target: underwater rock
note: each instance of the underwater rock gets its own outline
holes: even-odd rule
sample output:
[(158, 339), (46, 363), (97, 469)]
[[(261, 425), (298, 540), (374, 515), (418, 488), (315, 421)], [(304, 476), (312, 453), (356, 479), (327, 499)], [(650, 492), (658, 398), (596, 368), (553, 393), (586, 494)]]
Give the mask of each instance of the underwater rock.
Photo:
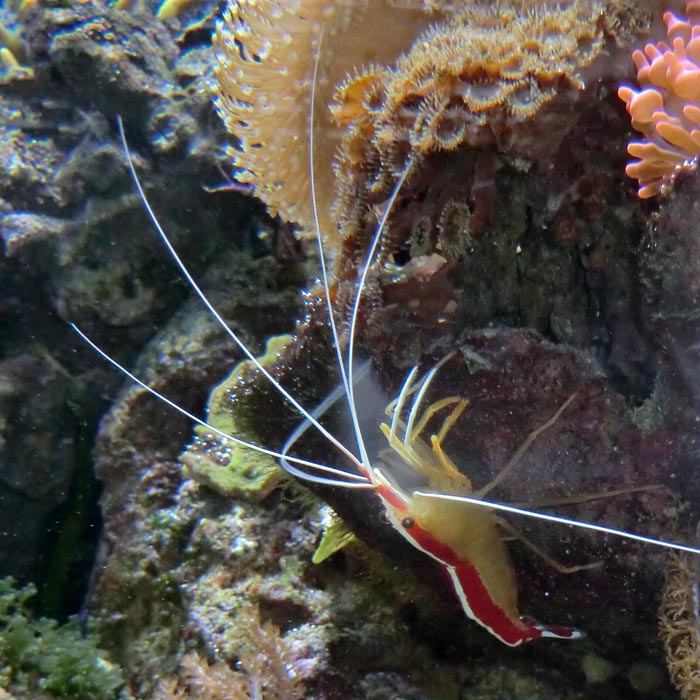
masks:
[[(112, 118), (120, 113), (125, 122), (143, 125), (152, 139), (154, 123), (150, 123), (151, 117), (163, 109), (170, 100), (175, 78), (174, 66), (179, 50), (164, 25), (147, 12), (135, 13), (119, 11), (105, 3), (97, 1), (44, 9), (40, 5), (32, 9), (26, 23), (27, 40), (31, 51), (30, 55), (43, 70), (51, 68), (64, 84), (64, 89), (81, 107), (88, 107)], [(85, 75), (92, 77), (86, 86)], [(46, 39), (39, 44), (38, 37)]]
[[(190, 436), (190, 422), (158, 404), (142, 388), (129, 386), (102, 423), (97, 448), (97, 473), (104, 485), (102, 507), (105, 524), (102, 557), (96, 567), (90, 606), (105, 638), (115, 640), (109, 647), (137, 684), (149, 689), (159, 676), (174, 668), (182, 634), (180, 624), (187, 615), (182, 595), (187, 576), (177, 583), (174, 572), (199, 518), (212, 509), (229, 512), (230, 502), (188, 482), (176, 456)], [(204, 404), (206, 392), (238, 356), (229, 339), (200, 305), (189, 302), (142, 354), (136, 373), (156, 389), (193, 412)], [(253, 262), (245, 253), (222, 254), (202, 282), (210, 298), (226, 317), (247, 319), (249, 331), (241, 331), (248, 344), (267, 336), (298, 313), (298, 288), (287, 289), (280, 281), (290, 278), (290, 270), (280, 275), (277, 262), (267, 257)], [(157, 636), (152, 627), (152, 620), (161, 620)]]
[[(318, 503), (292, 489), (270, 497), (260, 504), (223, 497), (186, 479), (174, 460), (176, 445), (171, 433), (187, 429), (137, 389), (128, 391), (103, 424), (100, 447), (100, 473), (106, 484), (106, 554), (96, 572), (92, 611), (113, 654), (142, 693), (157, 679), (173, 673), (183, 649), (183, 635), (217, 659), (232, 663), (239, 657), (243, 607), (250, 602), (259, 605), (262, 617), (280, 627), (284, 641), (295, 649), (295, 662), (312, 698), (329, 699), (342, 694), (358, 700), (387, 686), (403, 688), (410, 697), (441, 697), (440, 692), (456, 693), (470, 677), (469, 688), (491, 683), (510, 664), (505, 648), (456, 616), (452, 606), (404, 569), (365, 549), (354, 546), (315, 567), (310, 561), (321, 527)], [(202, 392), (203, 370), (214, 373), (221, 367), (224, 344), (208, 335), (214, 328), (206, 317), (195, 325), (191, 316), (169, 330), (170, 340), (155, 344), (152, 356), (143, 358), (141, 374), (175, 399), (193, 401), (192, 392)], [(528, 678), (534, 672), (543, 684), (562, 688), (562, 678), (545, 669), (552, 664), (529, 654)], [(182, 327), (199, 329), (190, 340), (187, 366), (168, 347), (179, 344)], [(490, 659), (491, 676), (484, 668), (484, 648)], [(198, 381), (190, 385), (186, 377), (194, 368)], [(394, 669), (391, 680), (384, 675), (386, 667)], [(595, 373), (584, 364), (581, 371)]]
[[(90, 385), (74, 404), (75, 394), (55, 386), (86, 426), (94, 425), (104, 395), (115, 390), (115, 378), (83, 363), (84, 355), (75, 353), (76, 341), (64, 321), (92, 322), (97, 337), (117, 326), (124, 329), (115, 340), (127, 358), (151, 331), (152, 313), (166, 315), (181, 302), (184, 293), (172, 293), (173, 273), (157, 263), (162, 258), (129, 178), (113, 117), (137, 105), (140, 121), (127, 122), (126, 128), (140, 150), (149, 142), (153, 150), (135, 160), (148, 190), (152, 184), (163, 194), (157, 198), (173, 234), (179, 237), (185, 251), (198, 250), (205, 258), (221, 242), (219, 216), (233, 224), (248, 217), (235, 201), (202, 217), (201, 230), (218, 232), (210, 239), (200, 234), (200, 225), (193, 222), (191, 211), (204, 211), (212, 195), (202, 192), (201, 182), (219, 183), (217, 147), (223, 131), (210, 120), (211, 106), (202, 86), (207, 80), (201, 70), (194, 76), (195, 59), (180, 60), (180, 49), (163, 25), (148, 14), (128, 14), (102, 2), (87, 2), (61, 7), (60, 3), (5, 3), (1, 20), (22, 47), (22, 65), (32, 70), (31, 76), (4, 80), (0, 104), (2, 131), (0, 151), (0, 225), (3, 247), (0, 259), (2, 354), (9, 362), (30, 356), (42, 367), (48, 356), (73, 377), (86, 376)], [(60, 419), (52, 431), (48, 419), (35, 415), (48, 444), (67, 439)], [(130, 73), (131, 83), (120, 81), (115, 70)], [(190, 36), (188, 46), (201, 49), (203, 45)], [(171, 134), (163, 114), (174, 120)], [(188, 230), (197, 229), (196, 244)], [(90, 85), (100, 94), (87, 95)], [(157, 95), (147, 86), (158, 84)], [(94, 77), (88, 86), (86, 70)], [(132, 43), (121, 42), (128, 35)]]
[[(89, 465), (81, 456), (80, 420), (71, 404), (79, 398), (79, 386), (50, 355), (28, 354), (9, 356), (0, 362), (0, 462), (3, 466), (0, 478), (0, 572), (12, 572), (23, 580), (44, 580), (49, 574), (49, 567), (59, 564), (50, 558), (50, 548), (60, 531), (60, 523), (72, 515), (65, 512), (64, 504), (78, 479), (78, 472), (89, 470)], [(74, 568), (79, 556), (77, 552), (68, 552), (65, 560), (59, 563), (65, 570), (51, 572), (56, 581)], [(72, 502), (75, 517), (80, 517), (80, 509)]]
[[(384, 409), (412, 365), (431, 366), (450, 350), (459, 351), (435, 382), (435, 394), (466, 396), (473, 405), (446, 439), (446, 449), (478, 485), (487, 482), (530, 432), (577, 390), (576, 401), (519, 465), (497, 494), (507, 500), (558, 498), (618, 488), (664, 484), (676, 495), (685, 488), (672, 475), (690, 473), (692, 451), (657, 400), (653, 339), (639, 316), (639, 249), (646, 217), (623, 173), (628, 120), (614, 92), (628, 62), (604, 60), (613, 73), (599, 79), (592, 53), (623, 44), (648, 27), (645, 5), (613, 2), (628, 13), (587, 14), (580, 68), (557, 72), (549, 117), (544, 109), (510, 133), (502, 104), (488, 140), (450, 150), (429, 146), (401, 192), (364, 295), (357, 338), (363, 352), (374, 361), (377, 399), (365, 409), (374, 449), (385, 446), (377, 429)], [(393, 688), (407, 697), (451, 697), (477, 690), (488, 698), (516, 690), (574, 696), (585, 647), (544, 644), (524, 651), (527, 668), (483, 631), (463, 618), (437, 568), (393, 531), (373, 494), (321, 492), (370, 544), (395, 556), (399, 566), (357, 544), (313, 568), (309, 562), (320, 529), (318, 503), (296, 491), (274, 492), (260, 504), (222, 497), (186, 479), (176, 457), (191, 434), (187, 422), (153, 403), (142, 388), (130, 387), (115, 401), (99, 437), (98, 471), (103, 483), (104, 540), (89, 600), (91, 614), (138, 692), (148, 693), (158, 678), (173, 673), (187, 646), (197, 646), (216, 660), (236, 663), (241, 604), (254, 601), (297, 650), (310, 698), (361, 697)], [(53, 239), (60, 257), (44, 262), (46, 297), (63, 318), (91, 321), (91, 335), (106, 339), (129, 361), (139, 354), (138, 375), (190, 410), (201, 409), (209, 386), (227, 374), (238, 355), (213, 323), (189, 306), (141, 353), (142, 343), (180, 304), (186, 290), (173, 284), (174, 273), (152, 265), (158, 256), (127, 177), (112, 123), (92, 107), (93, 96), (110, 119), (134, 98), (127, 130), (154, 206), (195, 272), (212, 269), (208, 293), (249, 343), (289, 330), (300, 313), (295, 288), (318, 271), (309, 264), (303, 275), (288, 237), (250, 212), (242, 197), (204, 194), (199, 185), (218, 182), (223, 128), (209, 128), (205, 47), (178, 61), (179, 49), (149, 15), (119, 13), (97, 2), (39, 11), (28, 20), (30, 52), (39, 76), (37, 93), (52, 85), (68, 123), (42, 140), (57, 168), (65, 166), (59, 190), (41, 171), (35, 151), (28, 149), (30, 204), (20, 209), (18, 196), (2, 203), (9, 222), (67, 221), (66, 230), (27, 236), (1, 264), (17, 270)], [(579, 624), (619, 672), (608, 684), (587, 694), (628, 699), (633, 691), (625, 676), (636, 662), (656, 663), (661, 652), (653, 646), (654, 611), (664, 565), (658, 553), (607, 539), (519, 521), (517, 525), (542, 547), (570, 564), (603, 560), (604, 567), (566, 577), (553, 571), (515, 543), (511, 548), (520, 583), (520, 608), (545, 622)], [(352, 302), (367, 243), (406, 151), (382, 150), (376, 131), (363, 132), (367, 108), (349, 121), (368, 150), (353, 154), (358, 197), (346, 198), (343, 216), (348, 237), (337, 255), (338, 285), (331, 291), (341, 319)], [(337, 383), (322, 301), (314, 288), (306, 316), (274, 372), (311, 407)], [(558, 511), (662, 536), (686, 536), (693, 515), (662, 490), (561, 507)], [(250, 372), (231, 397), (265, 445), (279, 447), (299, 418), (281, 409), (278, 395)], [(393, 62), (428, 24), (427, 4), (387, 2), (397, 16), (424, 17), (400, 35), (367, 63)], [(321, 82), (330, 95), (342, 78), (347, 109), (356, 88), (391, 81), (380, 69), (354, 84), (329, 32), (323, 57), (339, 56), (338, 82), (325, 66)], [(310, 436), (304, 452), (343, 466), (326, 446)], [(99, 75), (100, 96), (83, 94), (80, 77), (87, 68)], [(30, 131), (15, 122), (7, 148), (26, 148)], [(313, 45), (292, 44), (304, 71), (313, 65)], [(53, 326), (44, 340), (64, 358), (74, 339), (57, 342)], [(90, 367), (94, 391), (111, 386), (105, 370)], [(250, 255), (221, 255), (234, 238)], [(298, 125), (304, 138), (308, 104), (298, 103)], [(565, 112), (554, 138), (551, 131), (558, 105)], [(13, 319), (27, 309), (13, 298), (9, 306)], [(328, 416), (343, 435), (343, 416)], [(124, 84), (109, 68), (124, 66)], [(272, 249), (277, 257), (250, 261)], [(318, 96), (322, 111), (333, 100)], [(367, 16), (347, 19), (360, 27)], [(62, 76), (66, 90), (50, 80)]]
[[(454, 126), (441, 141), (443, 119), (461, 124), (463, 104), (449, 99), (455, 86), (471, 90), (469, 79), (451, 82), (452, 63), (437, 75), (445, 79), (444, 94), (428, 69), (416, 78), (409, 71), (412, 37), (399, 60), (348, 76), (335, 99), (323, 96), (328, 86), (320, 82), (321, 123), (329, 118), (347, 129), (338, 158), (336, 197), (319, 196), (322, 218), (333, 208), (345, 239), (336, 255), (337, 286), (333, 290), (337, 313), (344, 319), (355, 298), (358, 271), (395, 179), (412, 157), (416, 161), (394, 205), (365, 289), (356, 337), (374, 363), (386, 401), (394, 396), (411, 365), (430, 366), (455, 347), (466, 356), (442, 388), (444, 394), (483, 400), (479, 429), (455, 428), (453, 438), (468, 462), (497, 469), (534, 427), (533, 418), (551, 415), (572, 391), (581, 391), (580, 424), (568, 424), (558, 447), (533, 447), (533, 464), (516, 488), (503, 483), (503, 497), (544, 496), (563, 498), (604, 491), (662, 484), (679, 497), (673, 469), (679, 462), (687, 470), (690, 453), (675, 441), (676, 427), (662, 418), (650, 423), (657, 369), (652, 358), (654, 343), (640, 317), (639, 242), (645, 226), (645, 212), (630, 197), (623, 173), (627, 124), (615, 97), (618, 81), (630, 72), (624, 62), (606, 61), (607, 75), (593, 61), (604, 48), (612, 53), (650, 26), (649, 6), (609, 3), (601, 14), (589, 2), (556, 9), (589, 32), (553, 76), (550, 122), (544, 100), (521, 121), (499, 100), (475, 131)], [(590, 561), (602, 557), (605, 567), (556, 584), (550, 571), (517, 555), (517, 566), (530, 586), (522, 592), (522, 606), (540, 618), (568, 620), (566, 610), (591, 609), (591, 633), (609, 646), (616, 665), (629, 668), (638, 658), (659, 653), (636, 641), (653, 637), (653, 619), (634, 617), (638, 604), (650, 611), (659, 592), (663, 562), (659, 554), (634, 546), (614, 547), (589, 535), (553, 535), (554, 554), (577, 551)], [(280, 160), (285, 172), (265, 170), (256, 185), (272, 207), (308, 228), (309, 212), (290, 210), (283, 197), (286, 179), (295, 190), (289, 200), (303, 209), (310, 105), (300, 101), (313, 69), (313, 49), (302, 56), (287, 36), (278, 48), (273, 37), (254, 36), (265, 8), (238, 4), (219, 31), (219, 106), (234, 134), (239, 128), (244, 142), (233, 157), (248, 181), (257, 169), (246, 158), (265, 158), (264, 127), (274, 131), (275, 116), (269, 112), (259, 131), (254, 109), (270, 101), (259, 89), (262, 73), (292, 51), (300, 81), (292, 84), (302, 92), (284, 102), (295, 109), (291, 123), (299, 139), (285, 138), (295, 153)], [(569, 507), (580, 517), (683, 539), (689, 521), (675, 519), (673, 495), (659, 489)], [(382, 523), (382, 512), (370, 495), (322, 493), (359, 533), (434, 583), (436, 572)], [(261, 414), (259, 433), (278, 445), (289, 419)], [(279, 361), (288, 376), (310, 375), (302, 360), (289, 354)], [(326, 4), (317, 2), (302, 28), (306, 36), (325, 20)], [(233, 398), (270, 391), (253, 378)], [(608, 584), (619, 602), (620, 620), (610, 624)], [(449, 22), (435, 22), (431, 45), (450, 34)], [(331, 17), (328, 44), (321, 44), (320, 70), (336, 39)], [(480, 24), (464, 22), (453, 30), (478, 33)], [(308, 325), (297, 336), (302, 344), (315, 335)], [(328, 456), (328, 450), (310, 444), (309, 454)], [(528, 3), (503, 3), (497, 9), (517, 9)], [(561, 589), (561, 609), (548, 592)], [(242, 35), (252, 26), (249, 52)], [(569, 33), (560, 32), (562, 56)], [(421, 3), (410, 3), (411, 12), (425, 9)], [(418, 41), (415, 52), (431, 51)], [(420, 127), (436, 138), (422, 139)], [(320, 313), (309, 321), (326, 324)], [(294, 16), (298, 5), (284, 10)]]
[(71, 223), (62, 219), (39, 214), (14, 212), (0, 215), (0, 237), (4, 242), (6, 256), (11, 257), (27, 240), (39, 241), (61, 236)]
[[(208, 30), (188, 30), (180, 45), (173, 40), (185, 29), (174, 20), (169, 29), (147, 12), (127, 13), (106, 2), (48, 3), (5, 3), (1, 18), (23, 47), (21, 74), (3, 73), (0, 100), (0, 231), (0, 359), (4, 379), (2, 460), (7, 481), (1, 488), (5, 520), (0, 551), (3, 573), (38, 582), (42, 610), (56, 615), (81, 607), (99, 527), (91, 452), (97, 421), (122, 380), (99, 365), (66, 325), (71, 320), (89, 328), (96, 340), (109, 337), (125, 362), (134, 357), (155, 328), (180, 305), (187, 291), (174, 283), (176, 272), (162, 263), (162, 252), (131, 183), (114, 118), (121, 113), (134, 150), (134, 163), (164, 222), (196, 270), (205, 268), (232, 230), (244, 232), (237, 239), (255, 255), (265, 252), (277, 238), (271, 234), (265, 244), (258, 236), (271, 227), (257, 208), (235, 194), (223, 199), (202, 189), (203, 184), (218, 185), (222, 178), (220, 145), (225, 131), (212, 117), (206, 66), (212, 64)], [(209, 14), (217, 3), (199, 3)]]
[[(458, 339), (459, 354), (439, 372), (427, 401), (455, 394), (469, 399), (470, 409), (451, 430), (443, 449), (478, 487), (486, 484), (508, 460), (528, 434), (544, 422), (576, 391), (573, 403), (550, 430), (535, 442), (511, 475), (492, 496), (495, 500), (508, 503), (543, 502), (554, 503), (574, 497), (659, 484), (674, 488), (673, 472), (683, 455), (682, 448), (671, 449), (668, 425), (642, 434), (620, 396), (609, 385), (598, 364), (584, 352), (548, 342), (532, 331), (496, 329), (466, 332)], [(553, 557), (573, 565), (600, 560), (601, 568), (569, 575), (559, 574), (524, 548), (510, 547), (519, 573), (521, 608), (538, 619), (576, 624), (571, 612), (587, 609), (585, 628), (598, 642), (624, 646), (642, 634), (645, 639), (653, 635), (654, 615), (636, 615), (638, 610), (653, 610), (663, 572), (663, 553), (631, 544), (620, 545), (603, 537), (517, 518), (517, 527)], [(562, 515), (662, 537), (674, 536), (680, 526), (668, 510), (674, 501), (664, 489), (595, 500), (556, 509)], [(423, 555), (406, 547), (393, 529), (387, 525), (373, 495), (330, 490), (322, 493), (359, 535), (427, 579), (435, 590), (446, 592), (438, 574)], [(385, 396), (394, 397), (404, 376), (386, 364), (378, 370), (381, 380), (391, 382)], [(374, 430), (368, 418), (366, 436), (371, 455), (384, 446), (376, 432), (383, 408), (375, 408)], [(614, 594), (620, 620), (609, 626), (610, 591), (601, 581), (621, 581)], [(333, 464), (333, 456), (327, 449), (319, 455), (307, 449), (302, 453)], [(363, 414), (373, 410), (361, 404)]]
[(648, 232), (643, 241), (642, 273), (645, 284), (644, 319), (652, 332), (660, 370), (659, 392), (665, 395), (668, 411), (694, 414), (700, 399), (700, 358), (697, 341), (700, 330), (697, 307), (700, 290), (700, 240), (696, 223), (700, 210), (698, 199), (700, 184), (695, 168), (678, 177), (672, 192), (662, 201), (650, 224)]

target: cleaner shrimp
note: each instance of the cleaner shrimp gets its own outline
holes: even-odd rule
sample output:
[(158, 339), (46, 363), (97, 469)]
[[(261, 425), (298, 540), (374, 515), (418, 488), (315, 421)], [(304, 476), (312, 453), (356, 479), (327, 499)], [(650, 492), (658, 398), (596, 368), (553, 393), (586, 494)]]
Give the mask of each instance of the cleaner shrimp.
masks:
[[(380, 425), (388, 445), (375, 459), (370, 455), (360, 422), (356, 390), (359, 372), (355, 362), (358, 321), (363, 294), (399, 193), (419, 165), (410, 155), (395, 183), (377, 224), (358, 275), (348, 321), (347, 346), (344, 350), (334, 312), (331, 278), (326, 262), (315, 197), (313, 128), (314, 98), (312, 93), (310, 116), (310, 180), (322, 285), (341, 384), (320, 406), (310, 411), (265, 368), (212, 304), (169, 240), (147, 198), (133, 164), (121, 121), (118, 128), (131, 175), (144, 207), (165, 247), (196, 295), (224, 331), (286, 402), (298, 412), (302, 422), (279, 451), (224, 433), (155, 390), (96, 345), (75, 325), (71, 326), (84, 341), (125, 376), (193, 422), (237, 444), (275, 458), (286, 471), (300, 480), (340, 488), (370, 490), (380, 499), (389, 523), (405, 540), (439, 564), (450, 581), (464, 613), (510, 647), (541, 637), (576, 639), (583, 633), (570, 627), (542, 625), (520, 615), (517, 608), (517, 584), (501, 530), (513, 531), (496, 513), (508, 513), (589, 530), (680, 551), (700, 554), (696, 548), (598, 524), (558, 516), (487, 499), (488, 494), (516, 465), (522, 455), (542, 432), (551, 428), (574, 399), (573, 395), (545, 423), (531, 433), (493, 481), (477, 490), (443, 450), (442, 443), (466, 407), (466, 399), (451, 395), (425, 407), (426, 395), (444, 360), (420, 376), (417, 366), (408, 373), (399, 392), (386, 408), (389, 422)], [(352, 471), (291, 454), (292, 449), (308, 429), (316, 429), (353, 467)], [(349, 448), (320, 421), (323, 414), (338, 401), (345, 401), (354, 432), (356, 448)], [(419, 485), (403, 487), (396, 473), (403, 471), (418, 477)], [(427, 434), (428, 422), (442, 412), (447, 412), (437, 433)], [(312, 84), (318, 82), (318, 48)]]

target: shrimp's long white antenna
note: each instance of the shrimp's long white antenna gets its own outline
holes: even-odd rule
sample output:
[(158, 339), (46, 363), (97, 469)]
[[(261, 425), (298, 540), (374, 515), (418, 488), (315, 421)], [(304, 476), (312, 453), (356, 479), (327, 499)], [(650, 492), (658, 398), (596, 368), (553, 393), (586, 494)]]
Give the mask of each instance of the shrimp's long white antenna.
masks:
[(307, 474), (289, 465), (290, 472), (307, 480), (326, 482), (336, 485), (341, 484), (348, 488), (373, 488), (365, 476), (350, 473), (311, 461), (287, 455), (246, 441), (218, 429), (185, 409), (140, 379), (103, 350), (74, 324), (70, 323), (71, 327), (83, 340), (88, 345), (103, 358), (134, 382), (151, 394), (187, 418), (213, 432), (239, 445), (273, 457), (283, 463), (287, 460), (312, 469), (353, 480), (358, 483), (339, 482), (335, 480), (325, 480), (321, 477)]
[(404, 405), (406, 398), (411, 394), (413, 380), (419, 369), (415, 365), (407, 376), (396, 399), (393, 403), (393, 407), (391, 410), (391, 418), (390, 441), (395, 440)]
[(418, 412), (420, 406), (429, 386), (433, 379), (438, 369), (438, 366), (432, 368), (423, 380), (410, 410), (404, 433), (404, 444), (407, 448), (409, 447), (410, 437), (413, 432), (413, 428)]
[(598, 532), (670, 549), (696, 554), (700, 554), (700, 548), (662, 540), (632, 533), (624, 530), (563, 517), (529, 510), (510, 505), (497, 503), (467, 496), (418, 491), (414, 491), (414, 495), (436, 499), (463, 503), (480, 506), (495, 510), (536, 519)]
[[(309, 122), (309, 164), (310, 186), (315, 235), (319, 253), (322, 281), (327, 306), (328, 316), (343, 386), (346, 398), (350, 403), (351, 397), (349, 386), (349, 381), (341, 348), (331, 300), (328, 273), (325, 260), (323, 240), (319, 222), (315, 182), (314, 161), (315, 163), (314, 113), (319, 66), (324, 30), (322, 25), (319, 35), (318, 44), (314, 64), (310, 101)], [(358, 435), (358, 444), (362, 437)]]
[(352, 452), (336, 438), (303, 407), (271, 374), (258, 360), (238, 336), (228, 325), (220, 314), (209, 300), (193, 277), (175, 249), (159, 222), (146, 196), (134, 166), (128, 147), (121, 117), (117, 117), (118, 126), (121, 139), (131, 176), (150, 219), (168, 251), (191, 287), (199, 297), (205, 306), (222, 328), (263, 375), (288, 402), (340, 451), (348, 457), (359, 469), (364, 468), (362, 464)]
[(366, 466), (371, 464), (369, 460), (365, 445), (361, 435), (354, 392), (353, 369), (355, 332), (362, 293), (368, 275), (386, 224), (399, 193), (413, 166), (413, 158), (409, 157), (407, 164), (394, 186), (382, 216), (379, 222), (366, 257), (359, 279), (351, 316), (348, 350), (349, 399), (349, 406), (352, 420), (358, 439), (358, 445), (362, 461)]
[[(288, 456), (291, 449), (311, 426), (309, 421), (305, 419), (297, 427), (286, 440), (281, 451), (282, 457), (280, 461), (285, 471), (304, 480), (331, 485), (348, 487), (347, 482), (340, 481), (334, 482), (326, 478), (308, 474), (287, 463), (286, 459), (292, 459)], [(347, 395), (344, 383), (340, 383), (315, 409), (310, 412), (313, 417), (317, 419), (328, 411), (341, 398)], [(364, 362), (354, 377), (358, 381), (368, 374), (371, 365), (371, 361)], [(368, 488), (371, 482), (368, 478), (366, 484), (356, 484), (354, 488)]]
[[(74, 324), (69, 323), (73, 330), (97, 353), (135, 383), (160, 400), (187, 418), (213, 432), (237, 444), (278, 459), (286, 471), (302, 480), (334, 486), (357, 489), (372, 489), (376, 486), (366, 477), (350, 473), (321, 464), (288, 455), (287, 451), (309, 426), (306, 422), (297, 428), (285, 445), (281, 453), (240, 439), (216, 428), (185, 409), (141, 380), (99, 347)], [(481, 499), (466, 496), (428, 492), (417, 490), (414, 495), (436, 499), (465, 503), (554, 523), (590, 530), (679, 551), (700, 555), (700, 549), (681, 544), (657, 539), (601, 525), (594, 524)], [(312, 412), (320, 415), (344, 394), (344, 386), (341, 385)], [(308, 474), (289, 463), (293, 463), (347, 479), (352, 479), (355, 483)]]

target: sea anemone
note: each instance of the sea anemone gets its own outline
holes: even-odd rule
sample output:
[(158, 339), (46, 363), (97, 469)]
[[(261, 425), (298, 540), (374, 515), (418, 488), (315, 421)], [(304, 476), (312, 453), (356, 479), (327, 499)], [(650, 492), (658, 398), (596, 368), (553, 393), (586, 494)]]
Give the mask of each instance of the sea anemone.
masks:
[(308, 177), (304, 177), (308, 167), (308, 142), (303, 136), (308, 128), (309, 104), (315, 52), (318, 48), (318, 37), (331, 3), (326, 0), (306, 2), (302, 11), (300, 2), (263, 1), (258, 3), (241, 2), (229, 4), (214, 36), (218, 60), (216, 71), (219, 87), (216, 105), (229, 130), (238, 137), (239, 143), (230, 150), (239, 181), (253, 185), (255, 193), (268, 205), (271, 212), (310, 229), (312, 220)]
[(631, 141), (628, 146), (628, 153), (638, 160), (628, 163), (626, 173), (639, 181), (638, 196), (643, 199), (652, 197), (664, 191), (680, 171), (694, 164), (700, 154), (700, 0), (688, 0), (686, 4), (687, 20), (669, 11), (663, 15), (670, 44), (663, 41), (646, 44), (644, 51), (636, 50), (632, 55), (637, 71), (637, 79), (641, 89), (638, 91), (628, 86), (621, 86), (617, 94), (624, 101), (631, 116), (633, 128), (644, 135), (644, 139)]
[(665, 649), (670, 678), (684, 700), (693, 700), (700, 695), (700, 650), (698, 642), (699, 627), (696, 590), (697, 584), (696, 572), (697, 562), (692, 562), (688, 555), (673, 553), (669, 557), (666, 570), (664, 591), (659, 612), (659, 633)]

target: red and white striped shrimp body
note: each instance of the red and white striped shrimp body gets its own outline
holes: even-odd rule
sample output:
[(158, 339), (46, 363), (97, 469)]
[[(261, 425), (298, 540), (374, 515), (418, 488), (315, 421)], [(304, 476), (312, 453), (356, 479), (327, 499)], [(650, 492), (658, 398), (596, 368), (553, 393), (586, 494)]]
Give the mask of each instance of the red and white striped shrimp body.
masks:
[(545, 626), (518, 615), (517, 606), (517, 586), (515, 573), (506, 546), (498, 529), (492, 511), (485, 508), (463, 503), (440, 501), (416, 494), (406, 497), (388, 487), (378, 487), (377, 492), (384, 503), (390, 522), (412, 545), (438, 562), (448, 576), (465, 615), (482, 626), (501, 641), (510, 646), (517, 646), (534, 639), (544, 637), (573, 639), (582, 637), (581, 631), (563, 626)]
[[(516, 575), (494, 511), (488, 508), (463, 502), (438, 500), (416, 491), (403, 490), (379, 468), (371, 470), (376, 492), (383, 503), (389, 520), (397, 531), (415, 547), (439, 563), (449, 579), (465, 614), (507, 645), (518, 646), (528, 641), (543, 637), (574, 639), (582, 637), (581, 631), (563, 626), (545, 626), (520, 616), (518, 612)], [(441, 441), (467, 405), (465, 401), (455, 398), (442, 399), (437, 410), (430, 406), (418, 422), (418, 429), (413, 427), (420, 401), (434, 374), (433, 369), (417, 387), (412, 385), (410, 375), (396, 400), (390, 404), (387, 412), (392, 418), (392, 425), (382, 424), (381, 428), (390, 445), (381, 455), (388, 464), (407, 466), (427, 480), (429, 490), (463, 496), (475, 496), (470, 480), (459, 471), (442, 449)], [(431, 436), (432, 450), (421, 437), (429, 416), (450, 405), (456, 405), (438, 435)], [(415, 390), (418, 394), (406, 425), (399, 416), (406, 397)]]

